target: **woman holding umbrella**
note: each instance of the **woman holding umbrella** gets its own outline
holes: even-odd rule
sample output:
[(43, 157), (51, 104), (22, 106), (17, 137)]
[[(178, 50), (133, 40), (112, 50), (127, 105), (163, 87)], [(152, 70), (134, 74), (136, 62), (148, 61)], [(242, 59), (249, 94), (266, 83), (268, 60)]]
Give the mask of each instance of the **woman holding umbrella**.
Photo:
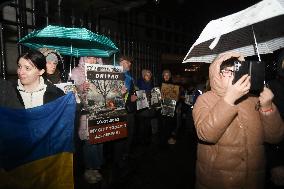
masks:
[(272, 101), (274, 94), (265, 86), (259, 97), (249, 94), (251, 86), (250, 76), (244, 75), (237, 81), (233, 85), (234, 73), (234, 63), (240, 63), (245, 59), (240, 53), (228, 52), (221, 55), (213, 61), (209, 68), (209, 75), (211, 90), (199, 96), (193, 108), (193, 116), (197, 134), (199, 139), (198, 146), (196, 169), (196, 188), (211, 188), (226, 189), (231, 188), (260, 189), (264, 188), (265, 169), (264, 142), (272, 143), (276, 143), (283, 137), (284, 131), (284, 126), (277, 108)]

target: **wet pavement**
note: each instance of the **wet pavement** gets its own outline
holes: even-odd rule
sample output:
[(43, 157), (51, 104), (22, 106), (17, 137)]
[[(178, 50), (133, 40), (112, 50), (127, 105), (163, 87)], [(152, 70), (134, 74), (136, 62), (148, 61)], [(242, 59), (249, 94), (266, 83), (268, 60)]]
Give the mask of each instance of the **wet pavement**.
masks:
[(84, 180), (83, 173), (81, 156), (79, 151), (75, 157), (75, 189), (141, 189), (154, 189), (161, 188), (165, 189), (184, 188), (194, 188), (194, 179), (196, 152), (196, 146), (194, 136), (192, 136), (188, 129), (181, 127), (176, 144), (167, 146), (162, 148), (158, 145), (158, 134), (153, 135), (151, 144), (135, 145), (128, 159), (127, 164), (124, 168), (120, 170), (119, 177), (114, 178), (115, 166), (113, 165), (111, 156), (108, 156), (108, 149), (105, 150), (106, 156), (106, 161), (102, 167), (101, 172), (104, 178), (102, 181), (96, 184), (89, 184)]

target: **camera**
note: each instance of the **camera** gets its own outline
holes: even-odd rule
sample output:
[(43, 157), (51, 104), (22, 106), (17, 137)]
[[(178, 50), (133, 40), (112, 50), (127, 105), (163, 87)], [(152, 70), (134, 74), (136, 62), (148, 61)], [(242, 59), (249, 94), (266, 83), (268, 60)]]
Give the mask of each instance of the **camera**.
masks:
[(239, 80), (243, 75), (248, 74), (250, 77), (251, 75), (251, 84), (250, 93), (257, 94), (257, 95), (263, 90), (265, 78), (265, 63), (260, 61), (255, 61), (251, 60), (249, 61), (234, 61), (234, 68), (235, 72), (234, 73), (234, 77), (233, 84)]

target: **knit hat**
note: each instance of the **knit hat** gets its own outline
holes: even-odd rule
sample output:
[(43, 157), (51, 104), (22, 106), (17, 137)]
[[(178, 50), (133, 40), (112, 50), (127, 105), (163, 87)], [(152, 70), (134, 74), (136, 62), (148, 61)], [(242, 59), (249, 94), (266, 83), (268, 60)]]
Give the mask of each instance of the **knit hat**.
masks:
[(46, 62), (53, 61), (55, 62), (53, 63), (57, 63), (56, 64), (60, 62), (63, 63), (63, 58), (59, 52), (55, 50), (46, 48), (39, 48), (41, 49), (37, 49), (46, 57)]
[(50, 53), (46, 56), (46, 62), (53, 62), (54, 64), (58, 64), (58, 59), (56, 55), (52, 52)]

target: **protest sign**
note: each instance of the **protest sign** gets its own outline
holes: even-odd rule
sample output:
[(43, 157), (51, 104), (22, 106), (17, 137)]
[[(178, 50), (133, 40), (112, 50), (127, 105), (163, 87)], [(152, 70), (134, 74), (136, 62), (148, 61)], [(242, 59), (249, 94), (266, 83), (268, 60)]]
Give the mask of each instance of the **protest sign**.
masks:
[(123, 116), (122, 117), (118, 117), (102, 119), (92, 120), (88, 120), (89, 142), (93, 144), (101, 143), (127, 137), (127, 125), (126, 118), (127, 117)]
[(75, 85), (76, 84), (74, 84), (71, 82), (67, 82), (63, 83), (59, 83), (54, 85), (59, 88), (66, 94), (69, 92), (73, 92), (75, 96), (76, 102), (76, 103), (80, 103), (81, 101), (81, 100), (79, 96), (78, 91)]
[(170, 99), (178, 101), (179, 97), (179, 86), (177, 85), (162, 83), (161, 91), (161, 95), (163, 99)]
[(151, 91), (151, 98), (150, 102), (151, 108), (157, 108), (155, 109), (161, 108), (161, 92), (159, 87), (154, 87)]
[(137, 106), (137, 110), (144, 109), (144, 108), (148, 108), (149, 106), (149, 104), (145, 90), (140, 90), (136, 91), (137, 98), (136, 102)]
[(122, 88), (124, 85), (124, 74), (121, 66), (102, 65), (94, 64), (85, 64), (85, 69), (87, 80), (90, 84), (90, 88), (87, 93), (86, 99), (85, 108), (89, 113), (89, 119), (93, 120), (94, 119), (98, 119), (110, 117), (115, 117), (127, 114), (126, 113), (125, 108), (125, 104), (122, 92)]
[(174, 116), (175, 112), (176, 102), (175, 100), (167, 99), (163, 99), (162, 101), (162, 105), (161, 114), (165, 116), (175, 117)]

